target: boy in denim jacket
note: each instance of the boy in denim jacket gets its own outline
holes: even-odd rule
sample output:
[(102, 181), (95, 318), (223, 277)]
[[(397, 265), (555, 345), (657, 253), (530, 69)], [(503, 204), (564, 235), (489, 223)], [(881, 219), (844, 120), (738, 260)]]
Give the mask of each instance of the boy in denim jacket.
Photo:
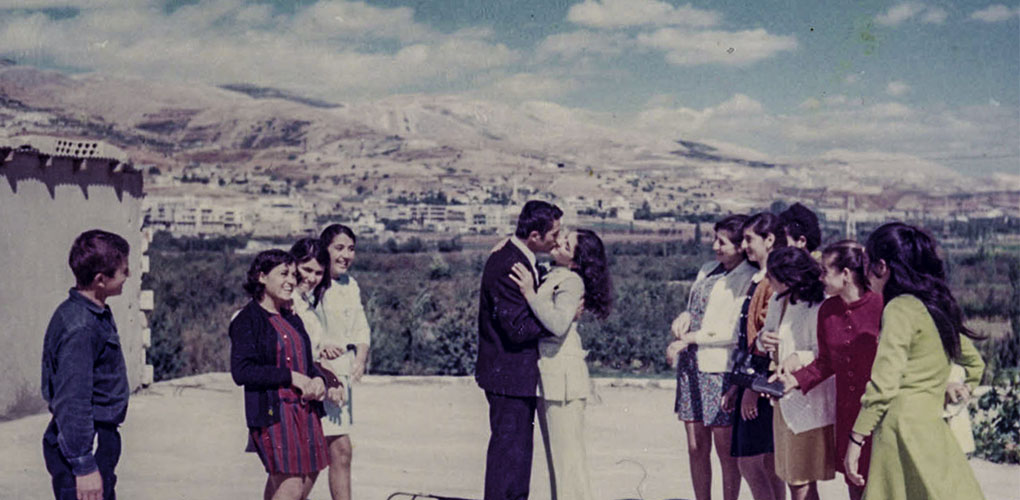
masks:
[(69, 263), (76, 280), (76, 286), (69, 291), (69, 297), (57, 307), (46, 330), (43, 349), (41, 390), (52, 416), (43, 438), (43, 450), (46, 466), (52, 478), (52, 486), (56, 500), (115, 500), (116, 476), (113, 472), (122, 451), (118, 425), (124, 421), (128, 404), (129, 388), (125, 362), (113, 316), (106, 299), (120, 294), (128, 275), (129, 244), (121, 236), (101, 230), (89, 230), (76, 237), (70, 252)]

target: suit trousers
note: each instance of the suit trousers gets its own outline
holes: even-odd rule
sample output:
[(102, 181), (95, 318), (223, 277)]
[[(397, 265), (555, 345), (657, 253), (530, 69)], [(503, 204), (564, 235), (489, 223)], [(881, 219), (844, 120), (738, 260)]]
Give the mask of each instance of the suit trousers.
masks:
[(533, 448), (534, 421), (537, 402), (537, 397), (519, 397), (503, 395), (485, 391), (489, 406), (490, 436), (486, 460), (484, 500), (526, 500), (529, 496)]
[[(58, 431), (55, 419), (52, 419), (44, 434), (43, 443), (43, 452), (45, 464), (52, 479), (52, 487), (56, 500), (77, 500), (77, 483), (69, 462), (63, 457), (58, 444)], [(94, 455), (101, 477), (103, 486), (103, 500), (116, 500), (115, 487), (117, 480), (114, 470), (119, 460), (121, 453), (121, 439), (117, 425), (95, 422), (95, 428), (98, 444), (95, 450)]]
[(552, 500), (590, 500), (594, 497), (591, 488), (584, 433), (584, 411), (586, 404), (586, 399), (576, 399), (568, 401), (560, 401), (539, 399), (538, 416), (544, 442), (551, 484)]

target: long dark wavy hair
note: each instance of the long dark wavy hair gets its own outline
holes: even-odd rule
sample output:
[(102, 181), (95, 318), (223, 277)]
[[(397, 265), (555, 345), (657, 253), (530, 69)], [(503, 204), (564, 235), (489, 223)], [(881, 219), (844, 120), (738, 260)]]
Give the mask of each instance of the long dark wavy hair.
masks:
[(329, 260), (328, 248), (336, 237), (341, 234), (347, 235), (356, 245), (357, 239), (352, 229), (346, 225), (340, 224), (333, 224), (326, 227), (319, 236), (319, 262), (323, 264), (325, 273), (323, 279), (316, 287), (313, 292), (313, 300), (312, 307), (316, 307), (321, 300), (322, 296), (330, 286), (333, 280), (331, 273), (331, 264)]
[(603, 320), (609, 316), (614, 301), (612, 281), (608, 266), (608, 261), (603, 243), (594, 231), (584, 229), (577, 229), (577, 242), (574, 252), (573, 261), (577, 267), (576, 271), (581, 277), (585, 288), (584, 299), (584, 308)]
[(795, 247), (783, 247), (774, 250), (769, 254), (767, 265), (767, 272), (772, 278), (788, 287), (786, 291), (777, 295), (777, 297), (790, 296), (790, 304), (795, 304), (799, 301), (803, 301), (810, 305), (821, 303), (824, 299), (824, 285), (820, 280), (822, 270), (819, 264), (806, 250)]
[(965, 326), (963, 313), (948, 285), (943, 263), (937, 254), (935, 241), (928, 233), (919, 228), (898, 221), (882, 225), (869, 235), (866, 246), (872, 269), (883, 260), (890, 276), (882, 292), (885, 304), (899, 295), (907, 294), (915, 296), (925, 305), (938, 330), (944, 350), (950, 359), (959, 359), (961, 352), (959, 335), (963, 334), (973, 339), (983, 338)]

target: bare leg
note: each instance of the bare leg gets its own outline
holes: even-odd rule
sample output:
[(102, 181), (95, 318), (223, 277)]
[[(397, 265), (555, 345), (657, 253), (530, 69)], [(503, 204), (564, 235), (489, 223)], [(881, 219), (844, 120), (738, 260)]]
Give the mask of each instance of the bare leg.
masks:
[(696, 500), (711, 500), (712, 471), (710, 458), (711, 446), (711, 431), (700, 422), (685, 422), (691, 476)]
[(775, 473), (775, 458), (774, 453), (770, 453), (762, 455), (763, 468), (770, 482), (773, 493), (773, 498), (776, 500), (785, 500), (786, 483), (779, 478)]
[(741, 479), (737, 464), (737, 459), (730, 454), (732, 435), (732, 427), (728, 426), (724, 427), (710, 427), (715, 446), (717, 455), (721, 466), (723, 489), (723, 496), (724, 500), (737, 500), (739, 494)]
[(742, 477), (747, 481), (754, 500), (782, 500), (785, 496), (785, 490), (783, 496), (777, 497), (772, 486), (774, 474), (774, 470), (770, 468), (766, 469), (763, 459), (765, 455), (758, 455), (751, 457), (738, 457), (737, 460), (738, 469)]
[(272, 500), (305, 500), (306, 490), (310, 490), (315, 480), (309, 476), (303, 475), (294, 475), (274, 474), (272, 478), (276, 488)]
[(810, 482), (803, 485), (789, 485), (792, 500), (819, 500), (816, 482)]
[(352, 447), (349, 435), (329, 436), (327, 439), (330, 461), (328, 476), (331, 495), (333, 500), (351, 500), (351, 473)]

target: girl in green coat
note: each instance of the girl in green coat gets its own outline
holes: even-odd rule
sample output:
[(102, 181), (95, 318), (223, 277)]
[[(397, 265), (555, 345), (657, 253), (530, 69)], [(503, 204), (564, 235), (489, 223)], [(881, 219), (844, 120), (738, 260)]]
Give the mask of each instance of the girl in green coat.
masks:
[[(873, 290), (880, 292), (885, 300), (879, 344), (860, 412), (851, 433), (845, 460), (846, 472), (852, 483), (865, 486), (864, 500), (980, 500), (983, 495), (964, 454), (941, 415), (946, 393), (953, 399), (968, 398), (970, 389), (965, 386), (947, 389), (951, 361), (965, 368), (967, 384), (972, 388), (979, 382), (985, 365), (970, 339), (978, 336), (964, 326), (963, 314), (947, 285), (943, 264), (936, 252), (936, 245), (930, 236), (918, 228), (897, 222), (883, 225), (870, 234), (866, 247), (870, 262), (869, 278)], [(861, 444), (869, 434), (873, 439), (870, 473), (866, 480), (858, 472)]]

